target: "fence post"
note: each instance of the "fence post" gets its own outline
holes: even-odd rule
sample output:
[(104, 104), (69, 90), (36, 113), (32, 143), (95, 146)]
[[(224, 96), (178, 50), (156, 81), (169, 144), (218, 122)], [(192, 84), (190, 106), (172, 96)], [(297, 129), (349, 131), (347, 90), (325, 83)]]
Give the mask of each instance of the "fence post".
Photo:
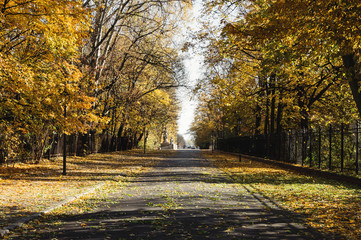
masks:
[(312, 139), (313, 141), (312, 136), (312, 129), (310, 126), (309, 131), (309, 167), (312, 167)]
[(328, 167), (330, 171), (332, 168), (332, 126), (330, 123), (329, 132), (329, 165)]
[(318, 131), (318, 137), (319, 135), (318, 140), (318, 167), (320, 170), (321, 166), (321, 126), (319, 126)]
[(78, 143), (78, 134), (77, 132), (74, 136), (75, 138), (73, 148), (74, 148), (74, 152), (73, 155), (76, 156), (77, 154), (78, 145), (77, 147)]
[(106, 134), (106, 152), (110, 152), (110, 148), (109, 137), (109, 131), (107, 131)]
[(278, 160), (282, 160), (282, 152), (281, 154), (282, 150), (282, 132), (279, 132), (278, 135)]
[(270, 134), (266, 133), (265, 135), (266, 139), (266, 143), (265, 156), (266, 158), (270, 158), (269, 149), (269, 142)]
[(294, 141), (295, 145), (294, 143), (295, 155), (295, 162), (297, 165), (298, 161), (298, 153), (297, 155), (298, 151), (298, 147), (297, 143), (298, 144), (297, 140), (298, 136), (298, 132), (296, 131), (295, 130), (294, 139), (295, 139)]
[(289, 158), (288, 156), (288, 162), (291, 162), (291, 133), (292, 133), (290, 129), (288, 132), (288, 154)]
[(359, 129), (359, 121), (356, 121), (356, 150), (355, 165), (355, 169), (357, 175), (359, 171), (359, 131), (358, 133)]
[[(67, 132), (63, 131), (63, 173), (61, 174), (66, 175), (67, 171), (66, 173), (66, 159), (67, 155), (66, 140), (66, 133)], [(66, 119), (67, 115), (67, 107), (65, 104), (64, 109), (64, 119)]]
[(343, 172), (344, 168), (344, 123), (341, 123), (341, 172)]
[(305, 135), (305, 128), (302, 129), (302, 134), (301, 139), (302, 137), (301, 142), (302, 142), (301, 146), (302, 148), (301, 155), (301, 165), (304, 166), (304, 162), (306, 153), (305, 148), (306, 148)]

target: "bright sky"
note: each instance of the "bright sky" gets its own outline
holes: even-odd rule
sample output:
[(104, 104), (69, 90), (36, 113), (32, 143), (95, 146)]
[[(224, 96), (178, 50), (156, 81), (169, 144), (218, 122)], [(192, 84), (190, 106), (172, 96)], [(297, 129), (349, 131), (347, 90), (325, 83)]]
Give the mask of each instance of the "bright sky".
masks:
[[(178, 125), (178, 133), (182, 135), (188, 141), (192, 139), (189, 129), (194, 119), (194, 114), (197, 103), (194, 99), (190, 90), (184, 89), (178, 89), (178, 96), (181, 103), (182, 109), (179, 114)], [(186, 58), (184, 61), (185, 71), (186, 69), (187, 82), (189, 83), (190, 87), (194, 87), (198, 80), (202, 74), (202, 57), (191, 51), (185, 54)], [(194, 32), (198, 31), (199, 27), (200, 27), (197, 20), (200, 18), (201, 1), (195, 1), (194, 4), (192, 14), (192, 19), (184, 28), (184, 33), (191, 31)], [(186, 34), (185, 39), (190, 38), (189, 33), (188, 36)]]
[[(181, 103), (182, 109), (179, 114), (178, 125), (178, 133), (184, 136), (185, 140), (191, 140), (192, 136), (189, 131), (189, 129), (194, 119), (194, 113), (197, 106), (197, 102), (192, 95), (191, 91), (186, 89), (178, 89), (178, 96)], [(202, 59), (198, 56), (192, 54), (190, 59), (185, 60), (185, 66), (190, 85), (193, 87), (201, 75), (201, 63)]]

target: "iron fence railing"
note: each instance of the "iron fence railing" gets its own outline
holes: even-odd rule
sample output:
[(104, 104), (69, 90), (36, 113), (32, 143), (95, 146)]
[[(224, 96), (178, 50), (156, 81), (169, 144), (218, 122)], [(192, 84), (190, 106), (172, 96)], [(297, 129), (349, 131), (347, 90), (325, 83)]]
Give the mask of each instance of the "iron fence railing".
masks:
[[(101, 134), (97, 133), (89, 133), (85, 134), (78, 134), (68, 135), (66, 138), (66, 156), (83, 156), (94, 153), (111, 152), (130, 149), (134, 147), (134, 144), (129, 137), (120, 137), (114, 136), (110, 134), (105, 133)], [(50, 137), (50, 143), (47, 150), (43, 153), (43, 158), (51, 159), (51, 158), (63, 156), (64, 152), (64, 135), (59, 134), (55, 134)], [(8, 160), (0, 159), (0, 164), (8, 164), (15, 163), (21, 161), (28, 161), (33, 159), (31, 151), (24, 151), (24, 153)]]
[(360, 170), (360, 136), (361, 130), (360, 125), (358, 123), (349, 125), (342, 124), (338, 125), (331, 125), (327, 127), (316, 127), (300, 130), (290, 130), (286, 132), (264, 135), (243, 136), (225, 139), (217, 139), (217, 149), (224, 151), (240, 153), (298, 164), (304, 166), (315, 167), (321, 169), (326, 169), (339, 172), (350, 172), (359, 174)]

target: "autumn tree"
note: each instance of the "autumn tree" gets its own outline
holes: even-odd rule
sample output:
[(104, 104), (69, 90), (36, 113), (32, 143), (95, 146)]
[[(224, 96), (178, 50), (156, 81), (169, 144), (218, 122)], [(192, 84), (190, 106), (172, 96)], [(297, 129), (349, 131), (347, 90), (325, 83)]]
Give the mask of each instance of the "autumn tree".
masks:
[[(79, 48), (88, 31), (88, 13), (82, 7), (80, 1), (35, 1), (31, 0), (21, 1), (6, 0), (1, 4), (0, 19), (2, 25), (0, 29), (0, 94), (1, 98), (0, 115), (1, 137), (0, 135), (1, 159), (3, 161), (27, 148), (31, 150), (33, 158), (38, 161), (42, 155), (49, 136), (53, 131), (67, 132), (82, 131), (86, 130), (93, 98), (89, 97), (86, 91), (81, 90), (79, 82), (82, 78), (82, 74), (77, 67)], [(69, 111), (65, 119), (63, 113), (66, 106)]]
[[(103, 130), (103, 134), (109, 134), (113, 136), (111, 145), (116, 149), (128, 144), (132, 146), (136, 144), (142, 136), (145, 136), (143, 122), (148, 121), (156, 122), (155, 118), (161, 119), (164, 113), (160, 110), (157, 117), (152, 109), (156, 109), (160, 106), (167, 110), (167, 105), (177, 106), (171, 89), (181, 85), (182, 73), (181, 61), (171, 41), (176, 28), (176, 23), (187, 1), (100, 1), (85, 1), (84, 6), (90, 9), (93, 13), (91, 36), (84, 46), (82, 62), (83, 70), (94, 83), (94, 95), (98, 100), (94, 107), (95, 111), (101, 116), (110, 119), (109, 123)], [(151, 101), (152, 105), (146, 104), (149, 99), (148, 95), (152, 97), (162, 95), (162, 98), (156, 97), (157, 101)], [(147, 120), (137, 121), (146, 117), (148, 112), (152, 112)], [(163, 99), (168, 99), (169, 103), (163, 105)], [(172, 111), (168, 113), (174, 120)]]
[(261, 1), (252, 6), (251, 10), (247, 16), (246, 20), (249, 24), (248, 30), (243, 30), (250, 36), (254, 36), (252, 42), (263, 42), (268, 41), (270, 37), (275, 40), (293, 47), (293, 50), (306, 55), (310, 51), (314, 52), (320, 56), (326, 56), (331, 59), (337, 58), (342, 64), (340, 70), (348, 83), (359, 112), (361, 112), (361, 96), (358, 85), (360, 80), (356, 70), (359, 68), (360, 34), (358, 27), (361, 19), (358, 13), (361, 7), (356, 1), (343, 1), (342, 3), (338, 1), (275, 1), (271, 3), (267, 1)]
[[(204, 31), (199, 35), (203, 43), (206, 38), (209, 44), (207, 48), (208, 54), (207, 62), (208, 72), (212, 72), (216, 67), (224, 66), (224, 62), (229, 62), (228, 67), (222, 69), (222, 75), (217, 74), (209, 75), (205, 81), (213, 85), (212, 90), (218, 89), (216, 94), (210, 91), (211, 97), (208, 102), (217, 102), (216, 96), (223, 95), (222, 100), (225, 104), (218, 104), (218, 108), (222, 110), (222, 114), (226, 113), (222, 124), (230, 129), (236, 127), (234, 120), (230, 120), (235, 115), (242, 120), (242, 126), (247, 133), (262, 132), (267, 134), (278, 132), (288, 128), (307, 128), (314, 122), (318, 124), (325, 124), (336, 121), (348, 122), (356, 117), (356, 105), (359, 105), (358, 74), (359, 30), (351, 22), (356, 23), (360, 21), (357, 11), (360, 6), (356, 2), (346, 1), (341, 4), (337, 1), (252, 1), (211, 1), (206, 5), (205, 13), (215, 12), (223, 14), (222, 27), (212, 27), (206, 26)], [(248, 109), (245, 113), (236, 113), (237, 109)], [(244, 90), (242, 94), (236, 95), (239, 90)], [(203, 84), (203, 88), (207, 89), (207, 84)], [(228, 114), (227, 109), (233, 109)]]

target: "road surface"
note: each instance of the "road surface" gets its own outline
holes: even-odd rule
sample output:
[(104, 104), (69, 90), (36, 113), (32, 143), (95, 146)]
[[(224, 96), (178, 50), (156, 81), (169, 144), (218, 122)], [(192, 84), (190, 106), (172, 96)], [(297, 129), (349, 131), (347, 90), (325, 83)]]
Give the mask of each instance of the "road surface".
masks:
[(322, 235), (300, 223), (294, 215), (279, 207), (257, 193), (240, 184), (234, 183), (228, 175), (212, 166), (211, 162), (203, 158), (199, 150), (179, 150), (174, 157), (163, 160), (150, 171), (140, 176), (132, 178), (126, 188), (122, 188), (110, 196), (106, 203), (100, 203), (96, 209), (90, 213), (68, 216), (59, 216), (57, 223), (50, 227), (51, 230), (40, 232), (33, 236), (21, 236), (25, 239), (34, 239), (34, 237), (41, 239), (169, 239), (275, 239), (324, 239)]

